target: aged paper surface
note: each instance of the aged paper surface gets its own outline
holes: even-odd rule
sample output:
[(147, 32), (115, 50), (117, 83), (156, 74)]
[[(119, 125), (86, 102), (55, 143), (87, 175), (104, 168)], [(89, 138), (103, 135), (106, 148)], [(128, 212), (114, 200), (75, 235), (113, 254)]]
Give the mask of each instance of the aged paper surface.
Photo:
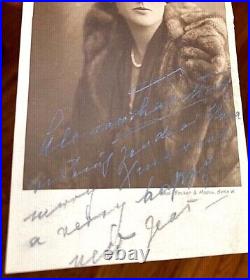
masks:
[[(212, 3), (218, 8), (215, 16), (212, 6), (201, 4), (190, 6), (183, 3), (170, 3), (165, 7), (164, 20), (152, 37), (144, 57), (139, 64), (140, 56), (120, 19), (121, 14), (126, 18), (126, 8), (136, 4), (132, 2), (129, 6), (108, 7), (100, 3), (53, 3), (23, 3), (23, 12), (12, 177), (6, 268), (7, 273), (57, 269), (119, 263), (140, 262), (247, 252), (247, 156), (238, 77), (232, 8), (230, 3)], [(154, 12), (154, 4), (145, 2), (142, 7), (133, 7), (139, 21), (148, 13)], [(83, 22), (74, 19), (87, 19), (84, 28)], [(222, 18), (227, 21), (224, 27)], [(177, 48), (180, 52), (174, 55)]]

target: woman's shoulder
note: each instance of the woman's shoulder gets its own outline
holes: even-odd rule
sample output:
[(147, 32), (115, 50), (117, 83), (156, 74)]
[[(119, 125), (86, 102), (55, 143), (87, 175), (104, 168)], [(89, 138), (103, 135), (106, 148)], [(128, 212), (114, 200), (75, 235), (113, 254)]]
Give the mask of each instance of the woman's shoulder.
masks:
[(221, 81), (228, 72), (229, 70), (229, 57), (227, 45), (227, 28), (225, 20), (221, 14), (211, 13), (201, 8), (197, 4), (188, 2), (190, 3), (169, 3), (166, 9), (165, 16), (165, 22), (169, 36), (177, 45), (176, 50), (176, 56), (178, 61), (178, 65), (193, 79), (195, 79), (204, 73), (214, 81)]
[(197, 27), (201, 26), (206, 23), (218, 29), (221, 33), (225, 33), (225, 30), (222, 30), (222, 26), (221, 22), (225, 23), (224, 19), (220, 14), (208, 12), (208, 11), (199, 7), (196, 3), (188, 2), (184, 2), (172, 3), (172, 2), (168, 4), (164, 17), (164, 20), (169, 34), (173, 39), (177, 39), (183, 36), (187, 32), (192, 30), (196, 30)]

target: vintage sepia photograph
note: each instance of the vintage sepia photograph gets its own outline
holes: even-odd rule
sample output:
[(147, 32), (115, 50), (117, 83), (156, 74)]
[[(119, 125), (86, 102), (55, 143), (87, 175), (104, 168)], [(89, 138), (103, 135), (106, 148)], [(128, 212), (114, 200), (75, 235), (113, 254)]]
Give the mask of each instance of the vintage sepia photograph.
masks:
[[(195, 258), (194, 269), (199, 266), (196, 258), (246, 253), (248, 241), (248, 163), (244, 127), (245, 100), (244, 85), (239, 83), (233, 8), (231, 3), (213, 2), (24, 2), (21, 7), (20, 38), (17, 90), (13, 86), (15, 75), (5, 80), (6, 88), (10, 87), (17, 92), (13, 150), (11, 182), (6, 186), (4, 195), (10, 189), (8, 230), (6, 224), (6, 250), (5, 273), (26, 273), (34, 271), (50, 271), (53, 275), (62, 276), (52, 270), (82, 268), (72, 273), (82, 276), (88, 266), (98, 266), (118, 264), (128, 264), (130, 273), (136, 272), (131, 265), (137, 265), (137, 271), (151, 267), (158, 273), (168, 260), (189, 259), (185, 267), (190, 267), (191, 259)], [(4, 56), (11, 58), (10, 45), (6, 39)], [(214, 274), (224, 266), (222, 259), (217, 259)], [(11, 62), (4, 72), (9, 74), (13, 66)], [(4, 120), (14, 119), (14, 110)], [(123, 267), (117, 271), (122, 275)], [(152, 261), (151, 266), (143, 263)]]
[(31, 62), (27, 127), (23, 189), (104, 188), (186, 187), (229, 187), (241, 185), (236, 126), (235, 118), (239, 117), (234, 108), (224, 3), (194, 3), (142, 2), (119, 2), (97, 3), (35, 3), (34, 10), (32, 32)]

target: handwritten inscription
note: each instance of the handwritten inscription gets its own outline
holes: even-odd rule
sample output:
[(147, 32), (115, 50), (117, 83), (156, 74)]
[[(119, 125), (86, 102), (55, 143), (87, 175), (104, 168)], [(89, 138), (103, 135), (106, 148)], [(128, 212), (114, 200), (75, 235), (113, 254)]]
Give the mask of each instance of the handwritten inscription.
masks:
[[(92, 256), (88, 257), (87, 258), (84, 254), (78, 255), (78, 254), (74, 256), (72, 260), (70, 260), (69, 265), (73, 265), (75, 267), (79, 267), (84, 266), (90, 263), (95, 264), (99, 262), (105, 255), (107, 251), (112, 250), (118, 250), (122, 245), (124, 241), (134, 238), (136, 236), (136, 232), (130, 232), (125, 234), (121, 229), (122, 225), (125, 206), (127, 204), (123, 203), (122, 203), (120, 208), (119, 206), (119, 219), (117, 223), (112, 223), (110, 226), (110, 231), (108, 243), (106, 247), (103, 251), (99, 252), (99, 250), (93, 250)], [(89, 218), (89, 226), (92, 220), (92, 219)], [(107, 213), (108, 212), (104, 210), (103, 212)], [(73, 230), (70, 234), (74, 232)], [(96, 217), (99, 215), (95, 216)]]
[(36, 236), (35, 236), (31, 238), (29, 242), (30, 247), (33, 247), (37, 245), (42, 245), (46, 243), (45, 241), (41, 241), (40, 237)]
[(90, 197), (90, 201), (86, 208), (85, 215), (85, 221), (83, 222), (76, 222), (73, 228), (69, 230), (68, 226), (63, 226), (58, 228), (57, 233), (59, 235), (63, 235), (61, 236), (66, 237), (73, 234), (77, 231), (81, 231), (83, 228), (88, 227), (95, 221), (99, 220), (100, 219), (104, 219), (111, 214), (116, 211), (120, 210), (122, 216), (126, 202), (116, 203), (114, 206), (107, 210), (104, 210), (95, 215), (92, 215), (92, 210), (93, 196), (93, 192)]
[[(172, 94), (166, 94), (165, 100), (158, 100), (150, 103), (150, 96), (144, 96), (141, 103), (136, 110), (130, 113), (100, 124), (88, 131), (75, 131), (70, 127), (64, 128), (64, 113), (62, 109), (58, 109), (50, 122), (41, 147), (41, 155), (48, 157), (55, 151), (62, 152), (67, 147), (75, 145), (86, 138), (93, 138), (98, 134), (120, 128), (130, 123), (130, 128), (125, 132), (114, 137), (111, 144), (115, 145), (136, 133), (147, 130), (151, 127), (167, 119), (169, 124), (171, 124), (172, 119), (183, 111), (192, 108), (194, 112), (187, 120), (175, 126), (167, 125), (155, 132), (155, 135), (150, 135), (140, 146), (132, 147), (124, 144), (120, 151), (110, 152), (104, 150), (97, 153), (96, 160), (89, 162), (84, 161), (84, 155), (77, 154), (73, 157), (64, 160), (62, 168), (50, 178), (44, 174), (43, 177), (31, 180), (30, 188), (37, 190), (44, 189), (49, 189), (67, 180), (90, 176), (94, 173), (101, 178), (106, 178), (112, 165), (113, 158), (120, 152), (122, 157), (121, 161), (117, 166), (116, 176), (120, 177), (120, 185), (115, 186), (121, 188), (125, 187), (129, 188), (137, 186), (132, 185), (132, 177), (139, 176), (143, 176), (152, 169), (161, 168), (164, 163), (169, 164), (182, 154), (184, 156), (192, 149), (203, 148), (207, 145), (214, 145), (225, 143), (229, 134), (227, 131), (216, 131), (212, 134), (208, 134), (204, 139), (200, 140), (197, 139), (197, 143), (192, 142), (188, 139), (180, 146), (176, 148), (174, 154), (172, 150), (167, 149), (161, 158), (155, 158), (150, 162), (143, 164), (136, 158), (141, 154), (164, 142), (165, 146), (167, 142), (175, 141), (176, 137), (180, 137), (191, 129), (194, 129), (201, 121), (214, 122), (222, 122), (232, 117), (240, 118), (239, 112), (227, 112), (220, 102), (218, 104), (215, 97), (213, 102), (209, 101), (207, 108), (207, 112), (195, 112), (195, 108), (198, 108), (202, 104), (207, 103), (209, 98), (213, 98), (213, 94), (223, 92), (225, 100), (230, 98), (227, 93), (227, 89), (231, 86), (231, 79), (227, 78), (218, 86), (206, 82), (213, 76), (209, 75), (204, 75), (199, 78), (201, 82), (194, 84), (190, 91), (181, 99)], [(182, 68), (177, 69), (159, 78), (139, 86), (135, 94), (145, 95), (146, 90), (160, 84), (164, 81), (164, 86), (171, 85), (171, 79), (176, 76), (185, 78), (186, 74)], [(137, 119), (141, 120), (142, 125), (136, 126), (132, 125)], [(63, 130), (59, 139), (56, 136), (58, 128)], [(154, 114), (164, 112), (168, 112), (156, 118)], [(171, 110), (174, 106), (178, 109)], [(168, 183), (171, 184), (171, 177)], [(133, 163), (130, 159), (134, 159)], [(80, 162), (84, 162), (83, 166)]]
[(76, 201), (77, 200), (87, 195), (91, 195), (92, 194), (94, 190), (90, 189), (87, 190), (81, 193), (63, 201), (59, 202), (56, 206), (49, 210), (50, 209), (39, 210), (35, 210), (30, 214), (26, 216), (23, 220), (25, 222), (29, 221), (33, 222), (33, 221), (45, 219), (50, 217), (54, 214), (61, 209), (65, 209), (70, 205), (75, 203)]
[[(59, 128), (63, 129), (63, 125), (65, 120), (63, 109), (58, 109), (51, 120), (41, 147), (41, 155), (47, 156), (57, 150), (64, 149), (70, 145), (74, 145), (83, 138), (94, 136), (105, 131), (111, 131), (132, 122), (137, 118), (144, 118), (153, 115), (153, 113), (162, 111), (162, 109), (171, 108), (178, 105), (182, 105), (181, 111), (191, 106), (198, 104), (206, 99), (216, 91), (219, 92), (224, 91), (231, 86), (231, 78), (227, 79), (218, 86), (210, 85), (206, 84), (207, 75), (205, 75), (200, 77), (203, 83), (195, 84), (191, 91), (181, 100), (172, 95), (166, 97), (164, 101), (156, 101), (154, 105), (149, 109), (149, 97), (144, 97), (141, 104), (138, 109), (126, 115), (110, 120), (95, 127), (89, 131), (75, 131), (70, 127), (66, 127), (60, 139), (58, 140), (55, 135)], [(146, 89), (150, 88), (178, 74), (185, 75), (185, 70), (179, 68), (149, 83), (145, 86), (139, 87), (135, 93), (144, 93)], [(239, 118), (239, 112), (235, 113), (231, 113), (231, 118), (233, 116)], [(178, 110), (168, 117), (172, 117), (181, 112)], [(149, 122), (152, 124), (162, 119), (160, 119)]]
[(193, 201), (189, 201), (180, 211), (171, 213), (170, 217), (168, 217), (166, 221), (157, 220), (157, 222), (155, 222), (155, 218), (151, 215), (146, 218), (145, 223), (145, 228), (150, 232), (148, 241), (147, 246), (147, 248), (150, 248), (150, 246), (157, 233), (161, 231), (167, 227), (169, 225), (180, 218), (184, 213), (192, 211), (191, 210), (191, 206), (190, 206)]
[[(132, 240), (137, 238), (141, 234), (146, 237), (143, 249), (140, 249), (142, 262), (147, 261), (154, 240), (171, 226), (192, 213), (196, 205), (202, 204), (202, 199), (194, 195), (217, 195), (212, 189), (204, 189), (192, 192), (193, 183), (198, 177), (205, 187), (208, 181), (209, 171), (216, 159), (208, 153), (195, 167), (187, 168), (175, 168), (168, 180), (155, 189), (155, 177), (150, 175), (150, 171), (167, 163), (172, 163), (177, 159), (186, 156), (192, 148), (196, 150), (225, 143), (230, 140), (230, 131), (226, 129), (208, 133), (204, 139), (184, 138), (182, 142), (176, 143), (175, 151), (167, 149), (162, 152), (160, 156), (146, 162), (140, 162), (139, 157), (157, 145), (175, 142), (176, 137), (180, 137), (195, 127), (200, 122), (205, 120), (210, 124), (226, 122), (230, 118), (241, 119), (240, 112), (228, 112), (220, 102), (215, 98), (211, 102), (214, 92), (226, 92), (231, 85), (231, 80), (228, 78), (219, 85), (209, 85), (205, 82), (212, 77), (205, 75), (199, 78), (204, 83), (198, 83), (181, 99), (171, 94), (163, 100), (152, 101), (149, 96), (144, 96), (137, 109), (127, 114), (108, 120), (93, 127), (88, 131), (75, 131), (70, 127), (65, 125), (65, 117), (62, 109), (58, 109), (50, 121), (40, 148), (40, 156), (50, 158), (55, 152), (62, 153), (68, 147), (72, 147), (87, 138), (94, 140), (96, 136), (106, 132), (111, 132), (128, 125), (128, 130), (115, 136), (110, 144), (112, 146), (123, 143), (117, 152), (120, 160), (115, 170), (122, 180), (117, 189), (134, 188), (132, 181), (134, 177), (149, 176), (148, 184), (141, 191), (137, 197), (130, 201), (131, 205), (123, 198), (112, 203), (108, 201), (104, 208), (96, 210), (95, 200), (96, 190), (90, 188), (85, 191), (59, 202), (51, 208), (33, 210), (22, 219), (25, 224), (46, 221), (56, 214), (60, 215), (62, 211), (69, 211), (82, 199), (87, 200), (81, 205), (82, 213), (79, 219), (73, 219), (65, 222), (61, 220), (56, 222), (56, 227), (52, 231), (56, 238), (67, 242), (72, 237), (83, 232), (93, 230), (98, 223), (102, 222), (107, 230), (105, 232), (106, 236), (99, 234), (105, 241), (102, 247), (89, 252), (77, 252), (73, 255), (66, 258), (67, 266), (80, 267), (92, 264), (96, 264), (103, 260), (107, 260), (106, 255), (110, 256), (110, 252), (120, 252)], [(112, 151), (98, 151), (94, 161), (81, 164), (84, 155), (77, 154), (67, 159), (65, 164), (69, 170), (69, 175), (64, 172), (65, 166), (53, 177), (46, 176), (40, 180), (34, 182), (34, 186), (36, 190), (51, 188), (64, 179), (73, 179), (86, 176), (90, 173), (105, 179), (109, 172), (114, 158), (117, 154)], [(125, 220), (129, 219), (126, 213), (127, 208), (135, 206), (140, 208), (141, 212), (159, 199), (169, 198), (168, 202), (172, 205), (180, 195), (188, 198), (183, 205), (179, 207), (174, 211), (168, 211), (164, 218), (158, 218), (157, 213), (143, 214), (140, 230), (134, 227), (127, 228)], [(148, 89), (156, 86), (163, 82), (167, 83), (175, 76), (186, 76), (184, 69), (179, 68), (155, 80), (140, 85), (134, 93), (143, 96)], [(138, 146), (128, 145), (123, 141), (132, 135), (149, 129), (163, 121), (168, 120), (167, 125), (161, 126), (151, 134)], [(29, 241), (29, 247), (35, 249), (49, 244), (50, 240), (44, 240), (42, 236), (33, 236)], [(212, 207), (216, 207), (219, 202), (229, 197), (229, 194), (224, 195), (217, 193), (222, 197), (214, 199), (208, 204), (197, 209), (207, 210)], [(186, 109), (192, 109), (192, 113), (175, 126), (170, 125), (173, 120)], [(128, 260), (138, 260), (138, 255), (136, 249), (129, 249)], [(137, 120), (141, 121), (140, 126), (133, 126)], [(206, 112), (198, 109), (205, 104)], [(231, 98), (225, 93), (224, 100)], [(58, 130), (62, 131), (58, 138)], [(169, 204), (165, 203), (167, 210)]]

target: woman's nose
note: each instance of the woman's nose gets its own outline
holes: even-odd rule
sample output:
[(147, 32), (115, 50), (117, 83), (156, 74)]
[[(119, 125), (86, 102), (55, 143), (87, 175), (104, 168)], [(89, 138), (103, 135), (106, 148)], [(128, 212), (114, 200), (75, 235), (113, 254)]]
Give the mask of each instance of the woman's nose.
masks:
[(143, 7), (144, 7), (144, 3), (146, 2), (138, 2), (138, 4), (142, 6)]

